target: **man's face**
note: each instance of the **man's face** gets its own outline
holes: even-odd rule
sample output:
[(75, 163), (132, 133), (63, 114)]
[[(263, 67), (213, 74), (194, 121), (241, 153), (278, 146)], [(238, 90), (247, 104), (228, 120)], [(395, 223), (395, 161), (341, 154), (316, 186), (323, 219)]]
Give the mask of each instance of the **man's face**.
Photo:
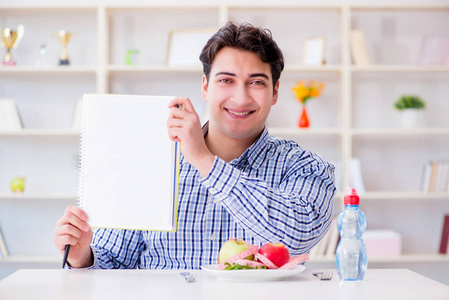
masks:
[(219, 51), (212, 65), (208, 83), (205, 76), (203, 76), (202, 92), (204, 100), (208, 103), (209, 111), (209, 133), (222, 138), (229, 137), (235, 139), (256, 139), (262, 131), (272, 105), (277, 102), (279, 82), (273, 87), (271, 68), (269, 64), (262, 61), (254, 53), (247, 51), (242, 51), (234, 48), (226, 47)]

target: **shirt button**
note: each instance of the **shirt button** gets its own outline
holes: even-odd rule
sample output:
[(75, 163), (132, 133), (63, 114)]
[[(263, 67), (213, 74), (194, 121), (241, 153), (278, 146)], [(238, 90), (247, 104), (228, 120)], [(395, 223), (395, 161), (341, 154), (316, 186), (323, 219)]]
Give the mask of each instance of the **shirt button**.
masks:
[(209, 237), (209, 238), (212, 242), (215, 238), (215, 237), (212, 233)]

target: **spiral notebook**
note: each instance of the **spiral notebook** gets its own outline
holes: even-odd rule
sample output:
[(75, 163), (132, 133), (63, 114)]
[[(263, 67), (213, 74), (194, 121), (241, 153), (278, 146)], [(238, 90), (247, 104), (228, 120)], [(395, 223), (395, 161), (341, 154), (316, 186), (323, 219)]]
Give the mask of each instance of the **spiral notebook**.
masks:
[(166, 126), (169, 113), (168, 103), (175, 97), (99, 94), (85, 94), (83, 98), (83, 118), (81, 131), (79, 193), (78, 199), (79, 205), (87, 214), (89, 218), (88, 222), (91, 227), (160, 231), (176, 231), (180, 150), (180, 146), (169, 139)]

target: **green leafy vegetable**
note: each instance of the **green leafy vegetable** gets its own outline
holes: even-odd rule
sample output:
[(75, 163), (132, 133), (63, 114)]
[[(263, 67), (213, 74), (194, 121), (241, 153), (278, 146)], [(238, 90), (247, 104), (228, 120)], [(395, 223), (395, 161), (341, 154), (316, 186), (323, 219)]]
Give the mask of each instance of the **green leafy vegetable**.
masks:
[(257, 267), (259, 266), (253, 267), (248, 266), (250, 265), (241, 265), (237, 263), (233, 263), (232, 265), (228, 262), (227, 262), (224, 264), (228, 266), (223, 270), (238, 270), (255, 269), (267, 269), (267, 267), (265, 266)]

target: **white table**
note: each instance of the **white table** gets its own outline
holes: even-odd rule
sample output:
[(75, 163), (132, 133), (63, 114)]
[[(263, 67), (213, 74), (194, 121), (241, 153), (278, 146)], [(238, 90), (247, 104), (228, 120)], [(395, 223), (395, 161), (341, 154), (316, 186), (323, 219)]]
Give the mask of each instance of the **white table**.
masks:
[(259, 300), (268, 299), (299, 299), (303, 300), (312, 299), (343, 299), (347, 300), (382, 299), (409, 300), (416, 299), (449, 300), (449, 287), (413, 272), (405, 269), (368, 269), (365, 280), (361, 282), (340, 282), (336, 273), (331, 281), (321, 281), (308, 270), (282, 281), (258, 282), (242, 282), (220, 281), (210, 274), (200, 270), (188, 271), (196, 277), (196, 281), (188, 284), (178, 270), (52, 270), (20, 270), (0, 281), (0, 299), (4, 300), (15, 299), (144, 299), (178, 299), (182, 300), (197, 299), (217, 300), (224, 299), (255, 299)]

